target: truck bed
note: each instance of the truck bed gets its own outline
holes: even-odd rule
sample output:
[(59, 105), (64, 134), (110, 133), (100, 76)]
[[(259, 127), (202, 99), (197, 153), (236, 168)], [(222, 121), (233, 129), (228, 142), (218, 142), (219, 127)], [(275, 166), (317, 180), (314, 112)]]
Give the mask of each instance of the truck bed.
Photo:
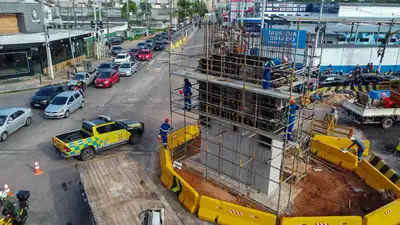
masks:
[(158, 208), (164, 208), (164, 225), (184, 225), (175, 212), (158, 189), (161, 188), (155, 185), (145, 173), (144, 169), (134, 160), (129, 158), (128, 154), (124, 153), (79, 164), (77, 167), (94, 219), (97, 225), (129, 225), (142, 224), (138, 216), (143, 210)]
[(58, 135), (55, 137), (57, 138), (61, 141), (65, 143), (67, 143), (91, 137), (89, 134), (81, 130), (75, 130), (70, 132)]
[(350, 111), (362, 117), (370, 117), (389, 116), (400, 116), (400, 108), (386, 108), (368, 107), (364, 106), (352, 103), (353, 102), (346, 101), (343, 103), (343, 107), (349, 111)]

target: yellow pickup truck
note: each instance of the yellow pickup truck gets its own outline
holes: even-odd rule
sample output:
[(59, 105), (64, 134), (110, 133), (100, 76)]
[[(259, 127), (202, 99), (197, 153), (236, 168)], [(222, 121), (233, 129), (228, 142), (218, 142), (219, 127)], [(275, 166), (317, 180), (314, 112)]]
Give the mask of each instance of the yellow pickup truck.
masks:
[(137, 143), (144, 132), (144, 123), (128, 119), (112, 121), (110, 117), (100, 116), (101, 117), (83, 122), (81, 129), (57, 135), (53, 137), (53, 150), (58, 153), (64, 158), (75, 157), (79, 158), (84, 161), (93, 159), (96, 153), (105, 149), (128, 143), (133, 144)]

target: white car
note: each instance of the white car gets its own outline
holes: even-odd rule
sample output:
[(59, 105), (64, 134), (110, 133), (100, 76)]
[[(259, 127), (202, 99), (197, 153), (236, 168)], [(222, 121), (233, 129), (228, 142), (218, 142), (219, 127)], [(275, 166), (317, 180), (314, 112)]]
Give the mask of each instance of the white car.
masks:
[(66, 91), (57, 95), (46, 108), (45, 110), (45, 114), (46, 118), (68, 118), (72, 112), (80, 108), (84, 108), (85, 104), (83, 96), (77, 91)]
[(28, 108), (6, 108), (4, 109), (0, 109), (0, 141), (4, 141), (7, 140), (8, 136), (22, 127), (31, 125), (32, 121), (32, 110)]
[(114, 62), (118, 65), (124, 62), (129, 62), (131, 58), (129, 54), (127, 53), (123, 53), (119, 54), (115, 57)]

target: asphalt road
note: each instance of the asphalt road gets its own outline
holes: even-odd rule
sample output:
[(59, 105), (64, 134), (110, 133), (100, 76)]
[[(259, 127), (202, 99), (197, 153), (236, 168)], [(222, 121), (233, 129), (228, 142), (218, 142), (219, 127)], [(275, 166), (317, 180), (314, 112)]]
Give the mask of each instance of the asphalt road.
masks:
[[(60, 224), (79, 225), (85, 225), (90, 224), (89, 211), (80, 193), (81, 188), (75, 164), (80, 162), (75, 159), (58, 159), (52, 149), (52, 136), (61, 133), (80, 128), (83, 120), (93, 118), (99, 115), (108, 115), (115, 119), (128, 118), (136, 119), (145, 123), (146, 131), (139, 144), (134, 146), (127, 145), (108, 150), (96, 157), (121, 151), (152, 152), (152, 157), (137, 154), (136, 159), (140, 161), (143, 166), (152, 173), (153, 165), (158, 163), (155, 159), (157, 146), (156, 139), (159, 127), (165, 117), (170, 116), (169, 105), (168, 69), (168, 52), (155, 53), (153, 61), (141, 63), (139, 72), (130, 77), (122, 77), (120, 82), (107, 89), (97, 89), (90, 86), (85, 93), (86, 107), (73, 112), (69, 119), (50, 120), (44, 119), (43, 110), (33, 110), (33, 124), (29, 127), (25, 127), (10, 135), (9, 139), (5, 142), (0, 143), (0, 185), (8, 184), (12, 192), (16, 192), (22, 189), (31, 191), (29, 215), (27, 224), (36, 225), (56, 225)], [(0, 107), (28, 107), (34, 91), (23, 92), (0, 95)], [(37, 160), (45, 174), (38, 176), (33, 176), (33, 164)], [(202, 35), (197, 35), (198, 31), (186, 45), (195, 45), (203, 41)], [(124, 45), (125, 50), (133, 47), (138, 42), (132, 42)], [(184, 63), (180, 57), (172, 56), (171, 61)], [(173, 77), (173, 82), (178, 85), (182, 83), (181, 79)], [(182, 119), (177, 119), (175, 128), (181, 126)]]

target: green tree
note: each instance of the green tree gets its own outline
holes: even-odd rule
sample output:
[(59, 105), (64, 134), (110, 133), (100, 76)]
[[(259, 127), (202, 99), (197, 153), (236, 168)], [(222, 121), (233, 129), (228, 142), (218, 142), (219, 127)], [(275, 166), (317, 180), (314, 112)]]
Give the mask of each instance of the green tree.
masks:
[(151, 11), (152, 7), (151, 3), (150, 3), (146, 0), (145, 1), (141, 1), (139, 4), (139, 9), (140, 7), (141, 12), (140, 14), (142, 15), (151, 16)]
[[(131, 0), (129, 0), (128, 5), (129, 3), (129, 12), (133, 14), (135, 14), (137, 11), (137, 7), (136, 3)], [(126, 6), (126, 2), (121, 9), (121, 17), (126, 19), (126, 13), (127, 15)]]
[(195, 0), (192, 4), (192, 8), (193, 12), (199, 14), (202, 18), (207, 12), (208, 14), (208, 11), (206, 3), (205, 4), (204, 0)]
[(191, 17), (192, 13), (193, 12), (191, 7), (192, 3), (191, 4), (190, 0), (178, 0), (177, 5), (178, 15), (178, 19), (180, 22), (184, 21), (186, 17)]

